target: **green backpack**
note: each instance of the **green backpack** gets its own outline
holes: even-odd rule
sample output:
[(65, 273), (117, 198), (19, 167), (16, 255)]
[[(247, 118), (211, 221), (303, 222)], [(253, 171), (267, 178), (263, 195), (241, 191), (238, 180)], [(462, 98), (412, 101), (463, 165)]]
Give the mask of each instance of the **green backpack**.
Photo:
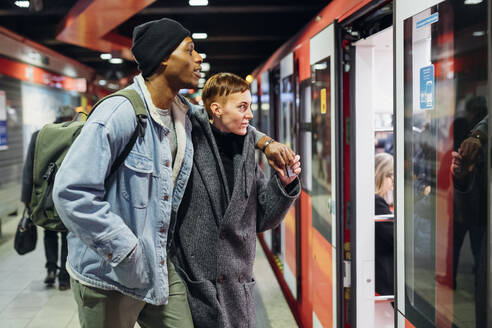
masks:
[[(85, 122), (74, 120), (70, 122), (47, 124), (40, 130), (36, 139), (34, 152), (33, 175), (33, 186), (30, 207), (32, 211), (32, 220), (35, 224), (48, 230), (57, 231), (65, 231), (67, 230), (58, 215), (53, 202), (52, 193), (55, 176), (63, 160), (72, 144), (80, 133)], [(147, 117), (147, 113), (146, 108), (140, 96), (135, 90), (129, 89), (124, 89), (105, 97), (97, 102), (91, 112), (92, 113), (102, 101), (111, 97), (118, 96), (124, 96), (130, 101), (135, 111), (137, 119), (137, 126), (128, 144), (112, 165), (111, 170), (106, 182), (124, 161), (126, 157), (133, 147), (138, 136), (144, 137)]]

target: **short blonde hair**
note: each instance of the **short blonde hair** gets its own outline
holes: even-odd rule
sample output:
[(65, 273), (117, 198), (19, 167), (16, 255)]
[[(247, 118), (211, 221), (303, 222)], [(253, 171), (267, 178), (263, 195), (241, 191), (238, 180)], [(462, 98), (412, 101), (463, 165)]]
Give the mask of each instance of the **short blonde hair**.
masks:
[(244, 92), (249, 90), (249, 85), (247, 81), (236, 75), (231, 73), (217, 73), (208, 79), (203, 88), (202, 93), (202, 99), (206, 110), (210, 118), (214, 117), (210, 107), (214, 101), (218, 101), (220, 97), (225, 97), (231, 94), (239, 92)]
[(375, 193), (381, 196), (382, 190), (384, 183), (385, 178), (391, 176), (394, 171), (393, 160), (393, 156), (387, 153), (379, 153), (375, 155)]

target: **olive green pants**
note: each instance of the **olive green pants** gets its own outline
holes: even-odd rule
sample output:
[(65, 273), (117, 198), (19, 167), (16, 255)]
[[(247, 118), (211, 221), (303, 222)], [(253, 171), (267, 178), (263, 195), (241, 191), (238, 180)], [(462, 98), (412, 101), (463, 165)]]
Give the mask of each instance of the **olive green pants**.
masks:
[(81, 328), (133, 328), (136, 322), (143, 328), (172, 328), (176, 327), (183, 328), (193, 328), (192, 318), (187, 298), (186, 288), (180, 277), (175, 270), (174, 265), (168, 262), (169, 284), (169, 295), (168, 304), (158, 306), (152, 305), (115, 291), (109, 291), (86, 286), (81, 284), (73, 279), (71, 279), (72, 289), (78, 308), (79, 319)]

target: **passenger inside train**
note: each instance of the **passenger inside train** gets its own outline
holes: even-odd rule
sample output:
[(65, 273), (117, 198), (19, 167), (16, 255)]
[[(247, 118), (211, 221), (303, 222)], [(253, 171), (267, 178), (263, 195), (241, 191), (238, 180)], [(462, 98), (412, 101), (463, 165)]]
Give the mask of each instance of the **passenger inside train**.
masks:
[[(394, 243), (393, 222), (380, 222), (376, 221), (375, 226), (375, 292), (381, 295), (394, 295)], [(375, 155), (375, 216), (382, 216), (394, 213), (390, 208), (391, 202), (388, 196), (393, 191), (394, 185), (394, 171), (393, 156), (383, 152)]]

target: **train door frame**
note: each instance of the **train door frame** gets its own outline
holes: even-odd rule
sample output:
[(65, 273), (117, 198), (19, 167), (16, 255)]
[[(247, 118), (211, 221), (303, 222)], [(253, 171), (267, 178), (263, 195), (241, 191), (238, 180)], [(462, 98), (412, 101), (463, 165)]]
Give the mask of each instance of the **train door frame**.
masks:
[[(489, 222), (489, 226), (487, 230), (487, 245), (486, 249), (487, 251), (486, 258), (488, 259), (487, 270), (487, 299), (489, 300), (487, 304), (487, 326), (492, 327), (492, 303), (491, 299), (492, 295), (492, 279), (491, 275), (492, 267), (491, 261), (492, 249), (492, 223), (491, 225), (492, 212), (490, 209), (492, 204), (491, 200), (492, 192), (492, 176), (491, 172), (492, 164), (492, 137), (491, 130), (492, 118), (489, 114), (489, 118), (488, 127), (489, 125), (488, 134), (489, 138), (488, 142), (489, 146), (487, 150), (488, 184), (488, 194), (487, 196), (489, 212), (488, 218)], [(488, 100), (490, 105), (492, 98), (492, 84), (490, 80), (492, 76), (492, 1), (488, 0), (488, 25), (487, 29), (488, 39), (488, 79), (489, 77), (488, 86)]]
[[(331, 160), (331, 204), (329, 204), (329, 210), (332, 216), (331, 225), (331, 239), (327, 241), (331, 244), (332, 273), (332, 297), (333, 301), (332, 306), (334, 313), (332, 320), (333, 327), (343, 327), (343, 315), (344, 307), (343, 300), (344, 291), (343, 286), (343, 230), (342, 217), (343, 209), (341, 205), (342, 201), (343, 185), (342, 183), (343, 161), (340, 144), (342, 127), (339, 110), (340, 106), (341, 85), (340, 80), (339, 52), (338, 23), (334, 21), (319, 32), (310, 39), (311, 95), (312, 100), (313, 98), (315, 79), (313, 75), (313, 70), (326, 68), (315, 68), (321, 62), (326, 63), (326, 59), (329, 58), (330, 80), (330, 126)], [(317, 122), (313, 118), (310, 124), (313, 137), (313, 149), (318, 147), (314, 141), (314, 136), (316, 129)], [(315, 319), (316, 307), (313, 302), (313, 327), (320, 327), (320, 323)], [(311, 106), (311, 117), (314, 118), (314, 104), (312, 101)], [(324, 103), (321, 107), (328, 105), (328, 101), (325, 99)], [(327, 107), (324, 112), (328, 112)], [(323, 108), (320, 113), (323, 114)], [(324, 102), (320, 99), (320, 103)], [(314, 181), (312, 184), (314, 189)], [(316, 254), (312, 255), (316, 258)]]
[[(296, 248), (296, 272), (297, 282), (296, 280), (297, 288), (297, 301), (302, 303), (302, 253), (301, 246), (302, 248), (301, 213), (301, 202), (299, 197), (295, 203), (295, 211), (296, 223), (295, 227), (296, 231), (296, 238), (295, 242)], [(299, 154), (301, 147), (300, 132), (301, 110), (301, 96), (300, 92), (301, 88), (299, 76), (299, 59), (294, 59), (294, 112), (297, 114), (294, 120), (295, 124), (294, 131), (296, 135), (296, 144), (295, 146)]]
[[(396, 152), (395, 184), (395, 217), (397, 229), (397, 239), (402, 241), (396, 244), (396, 262), (398, 274), (396, 278), (397, 290), (397, 327), (401, 328), (415, 325), (424, 326), (440, 326), (455, 325), (454, 319), (450, 321), (442, 317), (441, 313), (442, 309), (438, 309), (438, 296), (434, 295), (435, 305), (434, 322), (427, 322), (424, 317), (416, 317), (414, 324), (410, 323), (408, 317), (416, 314), (415, 307), (408, 306), (410, 297), (407, 293), (412, 288), (407, 286), (412, 284), (406, 280), (406, 276), (411, 276), (411, 267), (406, 273), (407, 267), (404, 265), (412, 260), (407, 250), (413, 247), (407, 247), (405, 239), (407, 235), (404, 223), (413, 221), (411, 215), (405, 219), (406, 202), (411, 204), (412, 200), (405, 199), (405, 169), (404, 164), (406, 151), (405, 146), (405, 115), (409, 116), (405, 111), (405, 98), (409, 96), (405, 86), (405, 57), (407, 53), (405, 49), (407, 42), (405, 32), (406, 28), (405, 23), (408, 19), (413, 18), (436, 6), (443, 4), (447, 0), (415, 0), (411, 2), (395, 0), (394, 31), (394, 65), (395, 107), (394, 112), (396, 120), (395, 148)], [(492, 317), (489, 313), (492, 309), (491, 298), (492, 293), (490, 284), (491, 280), (491, 221), (490, 203), (491, 189), (491, 159), (490, 136), (492, 119), (489, 115), (487, 162), (488, 168), (487, 202), (488, 210), (486, 231), (487, 247), (485, 247), (487, 262), (486, 286), (487, 314), (487, 326), (492, 326)], [(486, 2), (488, 6), (487, 10), (488, 74), (488, 95), (489, 109), (492, 95), (491, 84), (490, 80), (492, 76), (491, 31), (492, 4), (490, 0)], [(416, 30), (424, 26), (435, 23), (442, 19), (440, 9), (422, 20), (415, 22), (411, 29)], [(436, 276), (436, 285), (446, 285), (445, 281), (440, 283)], [(459, 72), (459, 68), (453, 67), (453, 72)], [(454, 297), (454, 294), (446, 294), (445, 297)], [(455, 51), (452, 47), (451, 53), (454, 57)], [(458, 78), (454, 76), (453, 86)], [(455, 97), (453, 95), (446, 94), (446, 97)], [(447, 290), (455, 290), (457, 286), (454, 287)], [(451, 315), (455, 315), (453, 308)], [(432, 60), (432, 65), (436, 64)]]
[[(276, 65), (274, 68), (269, 71), (270, 97), (270, 108), (269, 112), (270, 118), (270, 136), (273, 135), (274, 139), (278, 140), (279, 136), (279, 131), (278, 124), (276, 124), (279, 120), (279, 114), (281, 102), (280, 101), (280, 65)], [(271, 246), (272, 253), (276, 256), (281, 253), (281, 229), (279, 225), (271, 230)]]
[(394, 112), (395, 120), (395, 182), (395, 212), (396, 240), (403, 241), (396, 243), (396, 255), (395, 259), (396, 263), (396, 311), (397, 315), (396, 322), (396, 328), (402, 328), (407, 326), (405, 298), (406, 296), (405, 279), (405, 234), (404, 217), (405, 205), (404, 190), (405, 186), (404, 179), (404, 78), (404, 21), (414, 15), (440, 3), (446, 0), (417, 0), (409, 2), (394, 0), (394, 90), (395, 108)]
[[(358, 242), (356, 233), (357, 231), (357, 214), (359, 205), (357, 201), (357, 185), (356, 172), (359, 155), (358, 156), (354, 142), (356, 142), (358, 136), (355, 121), (356, 117), (355, 94), (355, 73), (356, 69), (355, 56), (355, 48), (350, 43), (359, 40), (362, 36), (367, 37), (392, 26), (392, 20), (388, 24), (387, 20), (373, 30), (363, 33), (355, 28), (361, 22), (371, 19), (382, 22), (387, 13), (378, 17), (376, 11), (393, 2), (389, 0), (377, 0), (369, 3), (340, 23), (339, 45), (340, 59), (339, 65), (343, 68), (340, 73), (340, 80), (344, 81), (343, 85), (348, 87), (349, 90), (340, 88), (341, 95), (340, 98), (344, 100), (344, 106), (350, 106), (350, 112), (347, 123), (342, 118), (340, 121), (342, 132), (345, 127), (346, 138), (350, 141), (350, 163), (348, 168), (350, 173), (350, 200), (343, 205), (347, 207), (346, 224), (350, 229), (350, 251), (348, 251), (351, 260), (345, 263), (351, 272), (348, 278), (350, 282), (345, 284), (345, 288), (350, 288), (350, 300), (348, 305), (351, 318), (347, 318), (352, 327), (367, 327), (368, 319), (373, 319), (375, 314), (367, 318), (367, 309), (362, 310), (360, 302), (364, 301), (369, 309), (373, 309), (374, 299), (373, 294), (368, 301), (361, 293), (367, 286), (363, 287), (359, 286), (363, 281), (368, 282), (360, 277), (361, 273), (357, 264), (359, 259), (357, 252)], [(344, 74), (348, 74), (348, 82), (345, 81)], [(368, 284), (373, 284), (374, 275), (372, 278), (365, 277), (372, 280)], [(339, 143), (342, 147), (343, 141)]]
[[(280, 61), (280, 98), (278, 114), (278, 141), (290, 145), (295, 152), (299, 154), (299, 126), (300, 112), (299, 103), (297, 98), (299, 86), (298, 68), (295, 67), (296, 63), (294, 53), (292, 52), (284, 56)], [(294, 204), (294, 210), (289, 210), (284, 220), (281, 224), (281, 237), (280, 239), (284, 278), (292, 293), (297, 302), (301, 302), (301, 267), (300, 210), (300, 199), (297, 199)], [(295, 268), (291, 268), (292, 260), (292, 255), (288, 244), (292, 245), (292, 222), (287, 222), (292, 219), (292, 214), (294, 221), (294, 264)]]

